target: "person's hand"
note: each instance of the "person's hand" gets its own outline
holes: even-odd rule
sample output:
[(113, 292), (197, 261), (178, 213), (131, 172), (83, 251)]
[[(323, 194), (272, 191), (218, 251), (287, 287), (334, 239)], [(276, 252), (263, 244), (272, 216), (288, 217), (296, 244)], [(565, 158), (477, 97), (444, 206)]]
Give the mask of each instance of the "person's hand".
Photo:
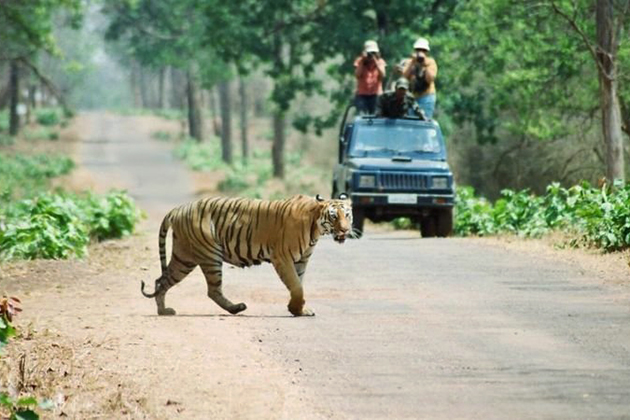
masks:
[(413, 58), (415, 62), (421, 65), (423, 65), (425, 64), (426, 54), (424, 51), (416, 51)]

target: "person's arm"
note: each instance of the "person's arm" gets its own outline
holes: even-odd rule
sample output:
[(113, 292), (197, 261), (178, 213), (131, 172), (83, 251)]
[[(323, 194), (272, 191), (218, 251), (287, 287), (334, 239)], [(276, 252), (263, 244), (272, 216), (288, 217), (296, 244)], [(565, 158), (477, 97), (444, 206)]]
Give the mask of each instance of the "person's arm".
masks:
[(385, 77), (386, 73), (386, 63), (382, 58), (378, 58), (376, 61), (376, 66), (382, 81)]
[(355, 69), (355, 74), (356, 78), (360, 78), (363, 76), (364, 70), (364, 61), (365, 57), (366, 56), (362, 55), (356, 59), (354, 63)]
[(436, 78), (438, 69), (436, 61), (433, 59), (428, 59), (425, 68), (425, 79), (429, 84), (434, 82)]
[(414, 57), (407, 62), (407, 63), (403, 71), (403, 76), (409, 80), (411, 80), (412, 76), (414, 76), (414, 74), (413, 74), (416, 61)]

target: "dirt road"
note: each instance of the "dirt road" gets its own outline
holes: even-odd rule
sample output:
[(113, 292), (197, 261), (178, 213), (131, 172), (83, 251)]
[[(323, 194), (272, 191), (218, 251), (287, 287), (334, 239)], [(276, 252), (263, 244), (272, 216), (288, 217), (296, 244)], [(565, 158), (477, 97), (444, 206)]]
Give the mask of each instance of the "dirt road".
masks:
[[(602, 270), (584, 265), (579, 253), (567, 254), (501, 242), (470, 239), (420, 239), (415, 232), (368, 231), (363, 239), (340, 245), (330, 240), (321, 240), (306, 273), (306, 300), (318, 316), (294, 319), (285, 308), (289, 296), (269, 265), (246, 269), (225, 269), (224, 293), (233, 300), (246, 302), (249, 308), (240, 316), (227, 315), (206, 297), (204, 280), (197, 270), (169, 294), (166, 301), (178, 311), (177, 317), (156, 317), (155, 303), (139, 294), (139, 280), (153, 280), (159, 273), (156, 226), (164, 210), (187, 200), (193, 195), (189, 173), (170, 157), (168, 147), (148, 138), (152, 128), (137, 118), (90, 114), (79, 117), (83, 140), (82, 161), (97, 182), (127, 187), (150, 215), (140, 234), (131, 239), (102, 245), (93, 251), (93, 262), (51, 263), (21, 274), (21, 289), (30, 288), (21, 323), (31, 322), (39, 331), (33, 340), (51, 351), (68, 350), (62, 367), (50, 362), (55, 374), (66, 368), (67, 380), (59, 382), (60, 401), (54, 415), (64, 412), (71, 418), (240, 419), (507, 419), (593, 419), (630, 418), (630, 299), (627, 270)], [(45, 357), (26, 344), (28, 358)]]

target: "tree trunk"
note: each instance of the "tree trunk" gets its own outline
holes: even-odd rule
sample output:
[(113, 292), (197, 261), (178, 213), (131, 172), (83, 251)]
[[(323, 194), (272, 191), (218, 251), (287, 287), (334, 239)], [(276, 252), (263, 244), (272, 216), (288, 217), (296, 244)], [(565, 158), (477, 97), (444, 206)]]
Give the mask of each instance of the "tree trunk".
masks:
[(217, 137), (221, 137), (221, 127), (219, 119), (217, 115), (217, 105), (215, 89), (213, 86), (212, 88), (208, 90), (208, 107), (209, 105), (212, 120), (213, 134)]
[(239, 85), (240, 107), (241, 142), (242, 150), (242, 160), (245, 165), (248, 160), (249, 155), (248, 134), (248, 119), (247, 106), (248, 108), (245, 82), (243, 77), (239, 77)]
[(596, 20), (597, 24), (597, 43), (599, 47), (597, 51), (600, 93), (600, 101), (602, 112), (602, 123), (603, 135), (606, 148), (606, 175), (608, 182), (612, 185), (615, 180), (625, 180), (624, 165), (622, 125), (617, 89), (617, 82), (618, 76), (616, 67), (618, 46), (617, 32), (614, 19), (614, 0), (597, 0)]
[[(273, 176), (284, 180), (285, 172), (284, 158), (285, 136), (285, 111), (281, 108), (279, 104), (275, 104), (275, 109), (273, 113), (273, 123), (274, 137), (272, 149)], [(275, 73), (280, 74), (284, 66), (282, 54), (282, 41), (280, 36), (277, 32), (274, 36), (274, 62), (273, 64)], [(274, 89), (278, 88), (277, 84)]]
[(184, 83), (181, 70), (171, 67), (171, 106), (178, 109), (184, 109), (184, 98), (185, 94), (182, 87)]
[(273, 116), (273, 123), (274, 137), (272, 151), (273, 176), (284, 180), (285, 172), (284, 156), (285, 138), (285, 116), (283, 111), (279, 109), (275, 109)]
[(9, 84), (10, 106), (10, 117), (9, 134), (12, 136), (18, 135), (20, 122), (18, 113), (19, 95), (19, 66), (16, 60), (12, 60), (10, 66), (10, 79)]
[(141, 80), (140, 76), (139, 65), (134, 61), (132, 65), (131, 72), (130, 82), (131, 86), (130, 85), (133, 98), (133, 104), (134, 108), (141, 108), (142, 106), (141, 88), (140, 87)]
[(219, 84), (219, 92), (221, 116), (221, 133), (222, 155), (222, 160), (230, 165), (232, 162), (232, 149), (231, 126), (231, 109), (230, 86), (228, 81), (224, 81)]
[(32, 122), (33, 116), (34, 111), (36, 107), (36, 99), (35, 99), (37, 87), (34, 83), (30, 83), (28, 87), (27, 111), (26, 121), (28, 125)]
[(189, 135), (201, 143), (204, 139), (203, 120), (201, 109), (201, 100), (200, 89), (198, 85), (198, 81), (196, 79), (196, 73), (194, 68), (190, 68), (187, 74), (187, 87), (188, 109)]
[(150, 79), (148, 69), (139, 65), (139, 84), (141, 96), (142, 108), (152, 108), (151, 103), (150, 97), (149, 86)]
[(158, 86), (158, 103), (157, 105), (159, 109), (166, 109), (165, 87), (166, 71), (166, 67), (162, 67), (159, 71)]

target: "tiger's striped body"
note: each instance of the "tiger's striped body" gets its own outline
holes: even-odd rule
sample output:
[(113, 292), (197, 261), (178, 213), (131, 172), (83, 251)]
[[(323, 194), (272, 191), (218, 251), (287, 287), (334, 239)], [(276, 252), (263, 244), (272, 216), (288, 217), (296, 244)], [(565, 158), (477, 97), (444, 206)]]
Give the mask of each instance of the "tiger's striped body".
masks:
[[(266, 262), (272, 263), (279, 276), (290, 292), (289, 311), (295, 315), (313, 315), (304, 305), (302, 282), (307, 263), (320, 236), (324, 234), (333, 234), (336, 241), (343, 242), (350, 233), (352, 224), (352, 211), (350, 203), (344, 200), (324, 200), (298, 195), (286, 200), (272, 201), (218, 197), (202, 199), (171, 210), (164, 218), (159, 233), (159, 246), (162, 274), (156, 281), (154, 294), (144, 293), (144, 282), (142, 282), (142, 294), (147, 297), (155, 297), (159, 315), (173, 315), (175, 310), (165, 307), (165, 293), (173, 286), (181, 281), (196, 267), (200, 267), (206, 279), (209, 297), (228, 312), (235, 314), (247, 309), (244, 303), (233, 304), (222, 294), (222, 263), (226, 262), (239, 267), (245, 267)], [(173, 243), (171, 260), (167, 265), (165, 243), (169, 228), (173, 229)]]

